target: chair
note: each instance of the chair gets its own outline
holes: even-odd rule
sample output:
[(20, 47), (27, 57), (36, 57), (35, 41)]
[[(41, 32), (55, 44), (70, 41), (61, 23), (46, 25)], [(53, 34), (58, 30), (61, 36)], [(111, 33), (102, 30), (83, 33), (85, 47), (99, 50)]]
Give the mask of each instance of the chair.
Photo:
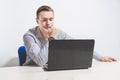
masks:
[(20, 46), (18, 49), (18, 53), (19, 61), (19, 65), (21, 66), (25, 63), (26, 57), (26, 50), (24, 46)]

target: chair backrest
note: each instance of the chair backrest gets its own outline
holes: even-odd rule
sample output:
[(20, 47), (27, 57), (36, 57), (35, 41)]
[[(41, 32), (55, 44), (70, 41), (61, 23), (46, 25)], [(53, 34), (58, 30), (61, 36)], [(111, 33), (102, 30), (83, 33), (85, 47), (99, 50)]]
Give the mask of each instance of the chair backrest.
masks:
[(26, 59), (26, 50), (24, 46), (20, 46), (18, 49), (18, 53), (19, 61), (19, 65), (21, 66), (25, 63)]

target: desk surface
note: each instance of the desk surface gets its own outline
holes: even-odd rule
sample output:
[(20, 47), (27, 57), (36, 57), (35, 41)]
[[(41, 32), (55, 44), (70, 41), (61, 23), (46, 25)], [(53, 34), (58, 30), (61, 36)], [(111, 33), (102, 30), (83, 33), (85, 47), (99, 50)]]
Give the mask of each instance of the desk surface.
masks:
[(45, 71), (40, 67), (36, 67), (22, 66), (20, 67), (21, 66), (11, 67), (1, 67), (0, 70), (0, 79), (5, 80), (120, 80), (120, 62), (113, 62), (107, 63), (109, 62), (102, 62), (94, 61), (93, 60), (92, 67), (88, 69), (84, 69), (70, 70), (54, 71)]

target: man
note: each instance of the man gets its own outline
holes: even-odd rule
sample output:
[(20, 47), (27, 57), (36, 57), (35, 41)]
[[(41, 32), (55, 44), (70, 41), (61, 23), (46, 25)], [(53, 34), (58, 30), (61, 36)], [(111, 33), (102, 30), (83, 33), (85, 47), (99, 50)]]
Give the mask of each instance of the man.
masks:
[[(39, 8), (38, 9), (36, 13), (36, 21), (38, 25), (39, 26), (33, 27), (35, 28), (30, 29), (24, 34), (23, 38), (25, 47), (26, 47), (27, 57), (26, 61), (24, 65), (31, 65), (35, 64), (39, 66), (42, 66), (46, 64), (48, 60), (48, 46), (49, 40), (56, 39), (70, 39), (71, 37), (64, 32), (56, 28), (55, 29), (54, 22), (54, 12), (52, 8), (48, 6), (44, 6), (46, 5), (42, 6)], [(94, 54), (94, 57), (101, 61), (108, 62), (116, 61), (116, 59), (109, 57), (102, 57), (98, 54)]]

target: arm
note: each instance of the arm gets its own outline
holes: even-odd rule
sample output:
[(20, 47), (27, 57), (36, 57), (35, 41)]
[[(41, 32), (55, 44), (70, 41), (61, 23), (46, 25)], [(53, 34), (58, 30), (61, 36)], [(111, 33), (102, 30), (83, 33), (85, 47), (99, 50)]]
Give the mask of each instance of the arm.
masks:
[[(109, 62), (118, 61), (114, 58), (110, 57), (104, 57), (99, 54), (100, 53), (94, 52), (93, 57), (97, 60), (103, 62)], [(68, 34), (62, 31), (61, 31), (60, 35), (61, 33), (60, 37), (63, 39), (72, 39), (74, 38), (68, 35)]]
[(104, 57), (99, 54), (96, 52), (94, 52), (93, 57), (97, 60), (103, 62), (112, 62), (117, 61), (115, 58), (111, 57), (105, 57), (107, 56)]
[(30, 35), (24, 35), (23, 38), (24, 44), (26, 48), (27, 52), (27, 55), (31, 56), (30, 57), (37, 65), (42, 66), (47, 62), (46, 59), (46, 55), (44, 55), (48, 52), (45, 50), (44, 51), (44, 46), (43, 48), (40, 42), (39, 46), (36, 42), (36, 40), (34, 36)]
[(99, 60), (101, 59), (99, 58), (103, 57), (98, 53), (94, 51), (93, 56), (94, 59)]

